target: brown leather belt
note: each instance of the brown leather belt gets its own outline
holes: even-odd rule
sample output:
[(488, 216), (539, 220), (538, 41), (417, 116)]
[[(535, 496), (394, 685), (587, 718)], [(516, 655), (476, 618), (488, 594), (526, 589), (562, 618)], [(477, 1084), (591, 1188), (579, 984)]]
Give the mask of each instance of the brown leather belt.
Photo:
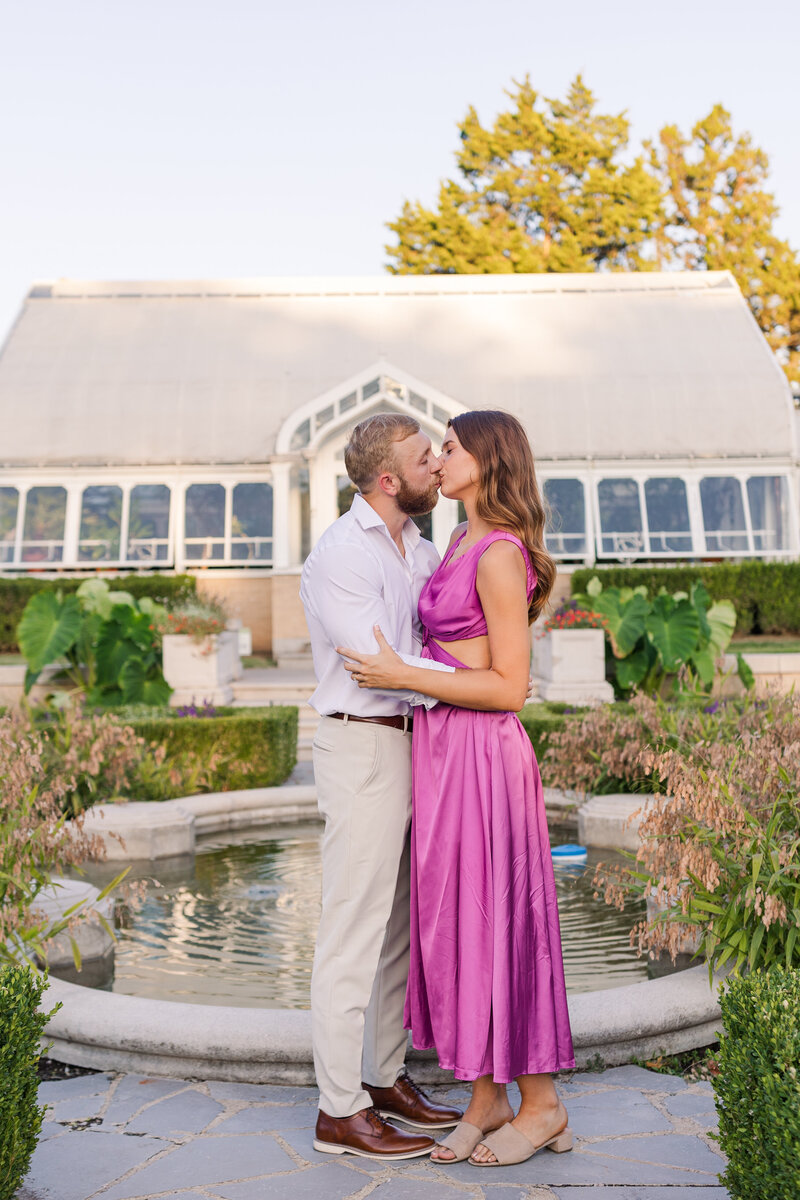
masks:
[(405, 732), (412, 732), (413, 720), (412, 716), (379, 716), (371, 717), (357, 716), (335, 712), (327, 715), (334, 719), (348, 721), (373, 723), (401, 730)]

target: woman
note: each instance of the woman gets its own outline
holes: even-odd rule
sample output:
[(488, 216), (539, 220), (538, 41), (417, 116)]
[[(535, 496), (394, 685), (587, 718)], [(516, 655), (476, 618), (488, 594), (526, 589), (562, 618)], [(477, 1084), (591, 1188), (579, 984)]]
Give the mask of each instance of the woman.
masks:
[[(518, 420), (502, 412), (472, 411), (450, 421), (441, 457), (441, 494), (463, 502), (468, 522), (455, 531), (446, 556), (424, 588), (418, 606), (424, 632), (424, 656), (457, 667), (456, 673), (435, 673), (403, 664), (376, 629), (380, 653), (366, 656), (342, 649), (346, 667), (361, 686), (420, 690), (442, 701), (430, 711), (416, 710), (413, 743), (413, 789), (411, 959), (405, 1014), (416, 1048), (435, 1048), (442, 1067), (473, 1083), (471, 1102), (460, 1125), (433, 1150), (434, 1161), (493, 1166), (522, 1161), (546, 1146), (559, 1152), (572, 1147), (566, 1112), (558, 1098), (550, 1073), (575, 1066), (566, 999), (555, 888), (540, 776), (531, 744), (515, 714), (525, 703), (529, 669), (529, 624), (545, 606), (556, 571), (543, 546), (544, 514), (527, 437)], [(521, 1107), (514, 1116), (505, 1087), (514, 1078), (520, 1086)]]

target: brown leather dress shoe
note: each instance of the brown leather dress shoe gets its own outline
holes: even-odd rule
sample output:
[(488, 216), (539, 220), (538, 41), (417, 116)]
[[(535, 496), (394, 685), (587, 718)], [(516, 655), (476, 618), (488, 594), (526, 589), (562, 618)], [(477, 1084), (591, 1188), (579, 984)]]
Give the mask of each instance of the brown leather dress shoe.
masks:
[(457, 1108), (436, 1104), (430, 1100), (418, 1085), (404, 1071), (391, 1088), (377, 1088), (365, 1083), (361, 1084), (369, 1094), (375, 1107), (382, 1117), (399, 1119), (415, 1128), (432, 1130), (450, 1128), (458, 1124), (464, 1114)]
[(316, 1135), (313, 1142), (314, 1148), (320, 1152), (338, 1154), (348, 1153), (371, 1159), (407, 1159), (429, 1154), (435, 1144), (432, 1138), (403, 1131), (386, 1122), (374, 1108), (366, 1108), (347, 1118), (335, 1118), (320, 1110), (316, 1125)]

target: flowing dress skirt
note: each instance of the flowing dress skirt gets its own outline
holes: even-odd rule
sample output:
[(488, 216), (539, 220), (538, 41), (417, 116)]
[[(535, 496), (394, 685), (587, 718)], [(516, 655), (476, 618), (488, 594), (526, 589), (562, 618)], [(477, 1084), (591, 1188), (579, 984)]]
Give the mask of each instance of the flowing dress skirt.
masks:
[[(522, 1074), (551, 1072), (574, 1067), (552, 861), (539, 771), (530, 741), (515, 713), (482, 712), (439, 704), (427, 712), (418, 707), (414, 715), (411, 922), (411, 960), (404, 1020), (418, 1049), (436, 1048), (440, 1065), (465, 1081), (490, 1073), (498, 1083), (507, 1083)], [(459, 667), (463, 666), (432, 639), (423, 650), (424, 656)]]

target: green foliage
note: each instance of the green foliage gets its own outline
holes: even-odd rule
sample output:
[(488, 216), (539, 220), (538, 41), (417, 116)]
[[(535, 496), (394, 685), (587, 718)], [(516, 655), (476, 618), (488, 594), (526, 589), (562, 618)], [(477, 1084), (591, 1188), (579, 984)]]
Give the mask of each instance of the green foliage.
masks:
[[(61, 591), (65, 596), (73, 594), (86, 581), (80, 578), (46, 579), (34, 576), (18, 578), (0, 578), (0, 653), (14, 653), (18, 650), (17, 627), (28, 600), (36, 593)], [(147, 597), (160, 605), (175, 604), (191, 599), (196, 593), (196, 581), (193, 575), (164, 575), (147, 573), (116, 577), (106, 576), (96, 576), (92, 579), (110, 579), (115, 587), (119, 586), (136, 601)]]
[(406, 202), (400, 216), (387, 226), (397, 235), (398, 245), (387, 247), (393, 273), (469, 273), (554, 272), (647, 267), (644, 247), (654, 233), (660, 216), (660, 186), (646, 168), (642, 156), (626, 163), (629, 123), (625, 115), (598, 114), (593, 94), (578, 75), (564, 100), (541, 98), (527, 78), (507, 93), (512, 107), (499, 115), (492, 128), (484, 128), (472, 107), (461, 124), (457, 161), (460, 179), (442, 184), (437, 211)]
[(643, 589), (647, 595), (655, 595), (663, 588), (670, 592), (690, 592), (693, 583), (702, 582), (714, 602), (732, 597), (736, 608), (736, 633), (742, 635), (751, 633), (772, 634), (800, 633), (800, 562), (781, 562), (771, 563), (753, 562), (687, 564), (673, 567), (604, 567), (576, 570), (571, 577), (572, 595), (584, 593), (592, 577), (597, 576), (605, 587)]
[(766, 190), (768, 159), (764, 151), (754, 146), (748, 134), (734, 134), (730, 114), (719, 103), (685, 135), (673, 124), (662, 129), (655, 143), (646, 143), (652, 171), (664, 188), (664, 209), (656, 240), (660, 266), (699, 270), (729, 270), (734, 275), (759, 325), (790, 379), (800, 381), (800, 262), (790, 246), (774, 234), (773, 223), (779, 211), (773, 195)]
[(783, 1200), (800, 1200), (800, 997), (800, 972), (776, 967), (767, 972), (757, 971), (726, 983), (720, 999), (724, 1029), (717, 1058), (719, 1073), (712, 1082), (720, 1121), (719, 1142), (729, 1162), (721, 1179), (733, 1200), (763, 1200), (767, 1197)]
[[(800, 967), (800, 927), (800, 839), (797, 835), (798, 796), (783, 771), (788, 790), (777, 799), (766, 823), (755, 815), (737, 807), (735, 819), (743, 825), (735, 838), (721, 838), (719, 829), (687, 814), (678, 835), (681, 840), (705, 851), (715, 869), (713, 886), (689, 872), (690, 887), (680, 905), (661, 911), (654, 921), (694, 927), (700, 936), (699, 951), (709, 964), (709, 974), (731, 962), (735, 971), (765, 969), (780, 961), (788, 967)], [(643, 890), (653, 882), (649, 874), (631, 871), (631, 880), (638, 880)], [(723, 787), (721, 795), (732, 807), (735, 803)]]
[(147, 596), (137, 602), (130, 593), (112, 591), (103, 579), (84, 580), (74, 596), (50, 591), (37, 593), (29, 599), (18, 626), (19, 645), (27, 661), (25, 688), (27, 694), (46, 666), (66, 660), (65, 673), (91, 704), (104, 700), (119, 703), (142, 702), (165, 703), (171, 691), (162, 676), (158, 638), (155, 630), (163, 609)]
[(132, 787), (138, 800), (164, 800), (199, 792), (225, 791), (256, 787), (270, 787), (282, 784), (296, 764), (298, 712), (295, 707), (274, 706), (266, 708), (218, 708), (216, 716), (199, 719), (178, 717), (168, 710), (139, 706), (116, 711), (114, 719), (129, 726), (144, 740), (150, 752), (142, 756)]
[[(712, 603), (708, 591), (701, 581), (693, 582), (689, 594), (677, 591), (673, 596), (663, 589), (650, 601), (644, 587), (604, 588), (599, 576), (593, 575), (586, 586), (586, 594), (579, 594), (574, 598), (581, 607), (592, 609), (606, 618), (606, 633), (611, 649), (612, 680), (618, 693), (624, 695), (637, 688), (651, 694), (660, 691), (668, 679), (673, 679), (686, 667), (708, 688), (714, 680), (717, 659), (723, 654), (731, 638), (736, 619), (734, 605), (726, 599)], [(752, 677), (745, 663), (739, 661), (745, 687), (752, 685)]]
[(486, 128), (471, 107), (461, 123), (456, 158), (458, 177), (442, 183), (435, 208), (406, 201), (397, 219), (387, 223), (398, 243), (386, 246), (391, 273), (495, 273), (662, 269), (731, 270), (755, 318), (790, 380), (800, 381), (800, 261), (794, 250), (774, 233), (775, 199), (766, 189), (768, 158), (745, 134), (734, 134), (730, 114), (718, 104), (684, 136), (675, 125), (664, 127), (654, 142), (644, 141), (643, 155), (628, 155), (629, 122), (625, 114), (598, 114), (593, 94), (578, 75), (564, 100), (540, 97), (527, 78), (507, 93), (511, 104)]
[(518, 714), (519, 719), (530, 739), (542, 772), (546, 752), (552, 735), (562, 730), (572, 711), (564, 704), (527, 704)]
[(13, 1200), (26, 1174), (40, 1134), (45, 1108), (37, 1104), (38, 1081), (36, 1068), (40, 1055), (40, 1040), (47, 1022), (60, 1005), (47, 1014), (38, 1010), (47, 981), (27, 967), (15, 965), (0, 967), (0, 1200)]

